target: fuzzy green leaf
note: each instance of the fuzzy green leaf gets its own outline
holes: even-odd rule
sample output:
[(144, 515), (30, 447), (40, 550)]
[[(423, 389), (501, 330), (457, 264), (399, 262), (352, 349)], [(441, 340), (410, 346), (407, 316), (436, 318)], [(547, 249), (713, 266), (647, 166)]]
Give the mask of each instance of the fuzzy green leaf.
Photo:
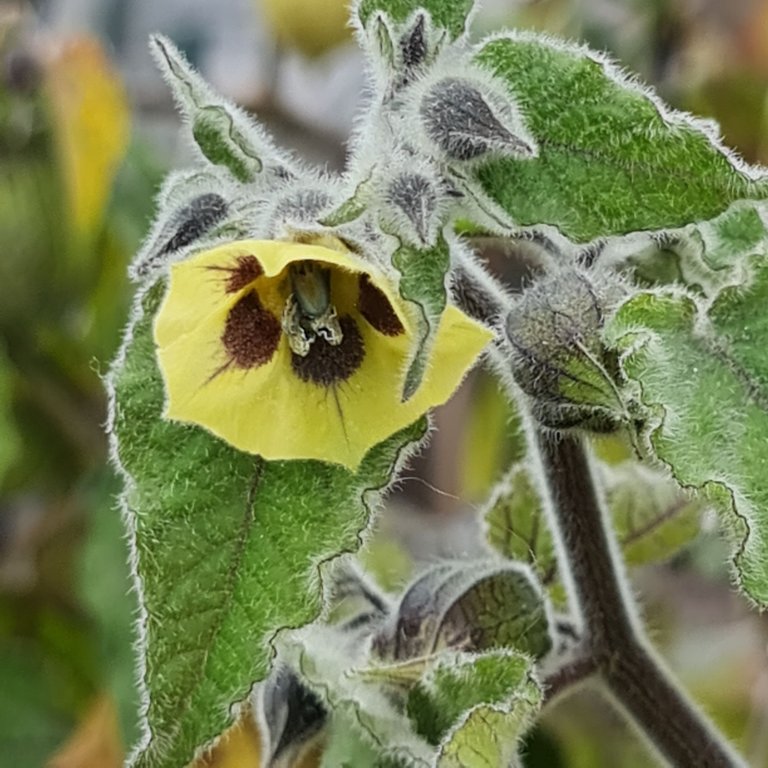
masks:
[[(636, 282), (646, 287), (682, 283), (697, 293), (714, 299), (725, 287), (745, 281), (750, 257), (768, 254), (768, 215), (765, 204), (741, 201), (733, 204), (723, 213), (713, 219), (689, 225), (683, 229), (645, 238), (645, 243), (629, 249), (628, 263), (632, 268)], [(642, 240), (644, 236), (635, 236), (631, 240)], [(620, 247), (626, 238), (621, 238), (617, 241)]]
[(554, 224), (573, 241), (587, 241), (607, 235), (678, 227), (717, 216), (736, 200), (768, 196), (768, 181), (734, 159), (716, 142), (711, 125), (668, 109), (596, 53), (522, 32), (492, 39), (480, 47), (473, 60), (506, 83), (538, 148), (538, 156), (532, 159), (500, 158), (478, 165), (473, 174), (483, 190), (516, 225)]
[(239, 182), (251, 182), (262, 171), (265, 159), (275, 154), (274, 148), (258, 127), (246, 118), (244, 114), (215, 94), (191, 67), (171, 42), (158, 34), (152, 38), (152, 50), (172, 89), (179, 105), (189, 122), (193, 139), (206, 159), (213, 165), (225, 167)]
[(737, 540), (733, 559), (740, 585), (749, 596), (762, 605), (768, 604), (768, 484), (766, 470), (768, 463), (768, 360), (766, 353), (768, 317), (764, 310), (768, 299), (768, 265), (759, 265), (750, 285), (726, 288), (707, 312), (693, 298), (678, 291), (645, 292), (635, 296), (620, 308), (608, 329), (609, 339), (625, 352), (622, 365), (629, 380), (638, 384), (637, 395), (654, 416), (649, 441), (657, 456), (671, 468), (679, 484), (703, 488), (706, 496), (718, 505)]
[(447, 30), (453, 38), (461, 36), (464, 32), (467, 19), (474, 5), (474, 0), (360, 0), (357, 11), (362, 26), (367, 26), (369, 19), (378, 12), (386, 13), (395, 23), (402, 23), (408, 20), (412, 13), (420, 9), (428, 11), (432, 19), (433, 25)]
[(541, 690), (530, 674), (531, 660), (520, 653), (500, 650), (473, 656), (468, 654), (444, 655), (424, 676), (409, 693), (407, 704), (408, 712), (419, 733), (438, 748), (437, 767), (442, 768), (488, 768), (509, 765), (516, 755), (518, 742), (541, 705)]
[(369, 522), (368, 492), (387, 486), (402, 446), (424, 435), (423, 421), (405, 430), (369, 452), (356, 475), (337, 465), (311, 461), (269, 462), (238, 452), (200, 428), (162, 420), (164, 389), (156, 363), (150, 322), (164, 291), (160, 282), (146, 293), (121, 362), (111, 374), (115, 398), (113, 429), (119, 461), (128, 478), (124, 500), (129, 516), (142, 602), (142, 644), (144, 688), (148, 699), (144, 740), (134, 754), (132, 765), (177, 768), (189, 762), (195, 750), (219, 735), (230, 720), (227, 714), (232, 703), (244, 699), (252, 683), (267, 675), (272, 654), (271, 639), (280, 627), (303, 625), (316, 617), (321, 603), (317, 566), (342, 551), (358, 549), (360, 532)]

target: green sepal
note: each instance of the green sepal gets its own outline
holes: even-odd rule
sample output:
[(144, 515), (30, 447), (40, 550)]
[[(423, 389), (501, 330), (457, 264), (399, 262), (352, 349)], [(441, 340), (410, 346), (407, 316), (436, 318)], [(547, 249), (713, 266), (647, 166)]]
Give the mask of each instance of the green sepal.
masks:
[(239, 110), (214, 94), (209, 87), (189, 65), (182, 55), (168, 39), (160, 35), (154, 35), (151, 40), (152, 51), (172, 89), (177, 102), (190, 124), (192, 136), (203, 155), (212, 165), (226, 167), (237, 181), (245, 183), (253, 181), (263, 168), (263, 154), (267, 145), (256, 126), (250, 123)]
[(650, 413), (649, 445), (657, 457), (670, 467), (680, 485), (698, 487), (723, 515), (723, 521), (734, 538), (734, 564), (740, 587), (759, 604), (768, 605), (768, 573), (764, 567), (768, 556), (768, 485), (765, 467), (768, 456), (768, 357), (765, 353), (765, 342), (768, 337), (768, 316), (764, 311), (768, 298), (768, 266), (763, 262), (757, 268), (750, 284), (726, 288), (708, 309), (687, 293), (675, 289), (638, 294), (622, 305), (607, 328), (608, 340), (623, 351), (622, 365), (625, 374), (636, 387), (638, 398)]
[(362, 216), (367, 210), (371, 195), (371, 177), (369, 176), (357, 185), (352, 195), (344, 200), (332, 211), (319, 220), (320, 224), (325, 227), (334, 228), (354, 221)]
[(410, 360), (405, 376), (402, 398), (405, 402), (415, 393), (422, 381), (441, 315), (447, 303), (446, 275), (450, 266), (449, 245), (441, 235), (435, 246), (427, 249), (419, 249), (402, 242), (391, 258), (393, 265), (400, 273), (399, 291), (402, 297), (417, 307), (418, 329), (414, 334)]
[(403, 592), (399, 604), (373, 640), (373, 652), (381, 659), (399, 661), (422, 658), (448, 648), (461, 648), (477, 652), (500, 647), (513, 647), (536, 658), (545, 655), (551, 648), (548, 605), (537, 582), (526, 568), (521, 568), (519, 564), (489, 561), (458, 561), (443, 563), (428, 569), (417, 577)]
[(507, 766), (516, 757), (518, 743), (540, 708), (542, 699), (541, 688), (531, 674), (532, 661), (524, 655), (511, 650), (496, 650), (477, 655), (465, 654), (443, 654), (408, 694), (407, 711), (418, 732), (439, 750), (435, 765), (439, 768), (460, 768), (494, 766)]
[(406, 445), (420, 439), (426, 430), (423, 419), (370, 451), (357, 473), (317, 461), (268, 462), (237, 451), (199, 427), (163, 420), (164, 388), (156, 362), (151, 321), (163, 294), (162, 280), (143, 295), (128, 338), (110, 377), (114, 396), (112, 428), (116, 456), (127, 479), (123, 501), (129, 522), (142, 610), (140, 626), (143, 686), (147, 699), (143, 740), (134, 752), (130, 765), (177, 768), (191, 760), (196, 750), (218, 736), (230, 721), (230, 706), (244, 699), (253, 683), (266, 677), (272, 655), (271, 639), (281, 627), (300, 626), (316, 618), (321, 606), (317, 564), (360, 546), (359, 534), (370, 523), (370, 496), (390, 483), (394, 466)]
[(468, 17), (474, 5), (474, 0), (360, 0), (357, 6), (357, 15), (362, 26), (366, 27), (371, 17), (380, 12), (386, 15), (396, 23), (405, 23), (413, 13), (422, 9), (429, 13), (434, 27), (445, 29), (452, 38), (457, 38), (464, 34)]
[(535, 158), (496, 158), (474, 168), (474, 178), (482, 190), (515, 225), (554, 225), (572, 241), (582, 242), (605, 236), (636, 231), (675, 228), (718, 216), (734, 201), (768, 196), (766, 176), (748, 170), (715, 141), (711, 125), (664, 107), (649, 91), (630, 81), (597, 53), (527, 33), (496, 36), (480, 46), (472, 60), (507, 84), (539, 149)]

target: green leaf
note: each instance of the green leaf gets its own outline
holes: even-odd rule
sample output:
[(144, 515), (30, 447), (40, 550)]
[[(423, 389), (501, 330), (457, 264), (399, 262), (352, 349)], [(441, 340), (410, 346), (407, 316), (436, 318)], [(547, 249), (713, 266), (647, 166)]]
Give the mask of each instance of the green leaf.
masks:
[[(613, 527), (626, 562), (635, 566), (667, 560), (676, 554), (699, 533), (704, 501), (684, 493), (667, 474), (633, 460), (626, 460), (614, 465), (600, 460), (598, 468), (612, 520)], [(486, 540), (497, 551), (509, 559), (529, 564), (542, 584), (549, 589), (553, 600), (559, 598), (556, 555), (549, 526), (531, 471), (524, 461), (512, 467), (502, 482), (497, 485), (482, 515)]]
[(468, 16), (474, 5), (474, 0), (360, 0), (357, 11), (361, 23), (365, 28), (372, 16), (378, 12), (386, 13), (394, 22), (401, 23), (407, 21), (411, 14), (420, 9), (428, 11), (431, 17), (433, 25), (447, 30), (453, 38), (459, 37), (464, 33)]
[(509, 765), (515, 758), (519, 741), (541, 706), (541, 689), (530, 674), (531, 662), (525, 655), (505, 650), (498, 650), (475, 656), (467, 654), (446, 654), (432, 667), (409, 693), (407, 704), (408, 712), (417, 729), (429, 742), (438, 746), (438, 768), (492, 768)]
[(159, 34), (151, 38), (151, 47), (156, 59), (173, 91), (176, 99), (190, 125), (192, 136), (203, 155), (211, 164), (227, 168), (235, 179), (241, 182), (252, 182), (263, 169), (265, 161), (276, 161), (276, 152), (260, 128), (235, 107), (214, 94), (208, 86), (189, 65), (181, 54), (169, 40)]
[(701, 517), (706, 505), (703, 500), (684, 493), (671, 478), (664, 473), (634, 461), (629, 461), (614, 467), (601, 466), (600, 471), (608, 504), (611, 509), (614, 529), (627, 565), (638, 565), (668, 560), (694, 539), (701, 530)]
[(402, 400), (408, 400), (417, 390), (423, 378), (431, 349), (441, 315), (447, 303), (446, 275), (450, 265), (449, 245), (441, 236), (434, 248), (426, 249), (418, 249), (404, 243), (397, 249), (392, 258), (392, 263), (400, 273), (399, 291), (403, 298), (416, 305), (419, 313), (419, 329), (414, 335), (414, 347), (405, 377)]
[(709, 499), (716, 502), (737, 539), (733, 560), (742, 589), (762, 606), (768, 604), (768, 573), (764, 567), (768, 554), (768, 483), (765, 468), (768, 457), (768, 359), (764, 348), (768, 334), (768, 315), (764, 310), (768, 297), (768, 266), (762, 262), (749, 285), (725, 289), (707, 312), (690, 296), (678, 291), (643, 292), (621, 306), (607, 329), (609, 339), (624, 351), (623, 368), (630, 381), (637, 383), (637, 396), (655, 417), (651, 424), (650, 444), (657, 457), (670, 466), (680, 485), (702, 488)]
[(552, 537), (541, 500), (530, 469), (524, 461), (513, 465), (505, 477), (494, 489), (485, 510), (481, 513), (486, 539), (493, 548), (508, 559), (529, 564), (543, 585), (551, 584), (556, 575), (557, 563)]
[(719, 215), (735, 200), (767, 197), (768, 185), (765, 177), (739, 163), (716, 142), (710, 125), (664, 107), (651, 93), (629, 80), (597, 53), (525, 33), (493, 38), (478, 49), (473, 61), (507, 83), (539, 152), (534, 159), (498, 158), (477, 166), (473, 175), (482, 189), (516, 225), (552, 224), (573, 241), (586, 241), (613, 234), (680, 227)]
[[(683, 283), (695, 292), (714, 299), (726, 286), (741, 283), (746, 279), (750, 258), (758, 254), (765, 256), (768, 252), (768, 237), (766, 204), (740, 201), (733, 204), (723, 213), (713, 219), (690, 225), (681, 230), (669, 232), (648, 238), (649, 247), (634, 248), (628, 257), (636, 282), (646, 287), (678, 283)], [(619, 243), (628, 238), (620, 238)]]
[(176, 768), (190, 761), (195, 750), (219, 735), (230, 721), (229, 706), (245, 698), (252, 684), (266, 676), (272, 655), (271, 640), (280, 627), (303, 625), (316, 617), (320, 608), (319, 564), (342, 551), (355, 551), (370, 516), (369, 496), (387, 485), (404, 446), (425, 434), (423, 421), (397, 434), (368, 453), (356, 475), (339, 466), (310, 461), (269, 462), (239, 452), (201, 428), (162, 420), (164, 389), (155, 358), (151, 321), (163, 293), (162, 281), (145, 293), (129, 338), (111, 378), (115, 399), (112, 427), (121, 468), (127, 474), (124, 501), (130, 522), (142, 608), (143, 683), (148, 701), (145, 717), (145, 738), (135, 752), (131, 765)]

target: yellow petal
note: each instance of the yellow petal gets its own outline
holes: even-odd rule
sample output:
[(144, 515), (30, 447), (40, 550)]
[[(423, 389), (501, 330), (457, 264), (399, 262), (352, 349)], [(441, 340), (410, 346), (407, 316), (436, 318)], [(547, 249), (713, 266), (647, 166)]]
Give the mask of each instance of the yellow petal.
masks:
[[(429, 409), (448, 400), (493, 334), (452, 306), (443, 313), (432, 350), (430, 367), (419, 389), (405, 404), (400, 399), (413, 326), (406, 305), (396, 297), (390, 284), (367, 263), (352, 255), (320, 246), (268, 241), (241, 241), (209, 251), (172, 266), (168, 292), (156, 318), (155, 333), (159, 360), (168, 391), (167, 418), (202, 425), (237, 448), (272, 459), (319, 459), (355, 469), (370, 448), (416, 420)], [(341, 315), (348, 314), (356, 321), (366, 350), (360, 367), (347, 379), (329, 387), (301, 380), (292, 370), (290, 349), (284, 335), (269, 363), (245, 370), (229, 365), (220, 339), (230, 310), (254, 285), (263, 304), (278, 318), (290, 289), (281, 275), (288, 264), (306, 258), (336, 266), (333, 301)], [(366, 272), (374, 284), (386, 295), (406, 330), (398, 336), (386, 336), (374, 329), (356, 310), (357, 273)], [(243, 255), (256, 255), (265, 274), (237, 292), (227, 293), (221, 270), (231, 266)]]

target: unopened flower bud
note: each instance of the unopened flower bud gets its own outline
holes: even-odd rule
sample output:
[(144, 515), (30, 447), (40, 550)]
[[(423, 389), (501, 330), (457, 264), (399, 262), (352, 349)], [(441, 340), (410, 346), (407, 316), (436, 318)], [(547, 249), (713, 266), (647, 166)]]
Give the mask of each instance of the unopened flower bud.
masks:
[(494, 107), (475, 84), (468, 80), (456, 77), (447, 77), (434, 84), (422, 98), (419, 111), (426, 134), (433, 143), (452, 160), (465, 161), (473, 160), (492, 151), (519, 156), (530, 156), (534, 154), (533, 148), (505, 125)]
[(434, 180), (422, 174), (405, 172), (393, 178), (386, 190), (386, 202), (398, 209), (393, 213), (404, 214), (406, 229), (412, 229), (408, 238), (415, 245), (427, 246), (433, 245), (437, 237), (438, 223), (437, 211), (439, 198)]
[(626, 408), (619, 390), (615, 354), (603, 345), (601, 334), (606, 312), (623, 293), (619, 282), (596, 281), (582, 270), (567, 269), (545, 277), (525, 291), (521, 300), (509, 314), (506, 323), (506, 333), (512, 348), (511, 364), (513, 376), (518, 384), (533, 400), (533, 414), (545, 427), (560, 428), (579, 426), (597, 431), (611, 431), (621, 421), (627, 418)]
[(227, 201), (217, 193), (205, 193), (194, 198), (185, 206), (177, 211), (172, 220), (172, 225), (175, 229), (174, 233), (167, 241), (160, 251), (160, 255), (174, 252), (192, 243), (206, 233), (226, 216), (228, 209)]

